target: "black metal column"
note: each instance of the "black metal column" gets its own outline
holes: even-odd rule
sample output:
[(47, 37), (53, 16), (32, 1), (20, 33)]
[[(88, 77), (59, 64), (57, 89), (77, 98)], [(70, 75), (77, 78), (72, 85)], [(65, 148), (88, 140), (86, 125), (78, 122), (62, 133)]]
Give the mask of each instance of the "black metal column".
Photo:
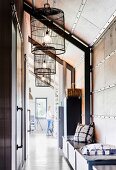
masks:
[(67, 72), (66, 63), (67, 62), (63, 61), (63, 100), (66, 96), (66, 82)]
[(85, 62), (84, 60), (85, 68), (85, 123), (88, 124), (90, 123), (90, 49), (89, 46), (85, 52)]

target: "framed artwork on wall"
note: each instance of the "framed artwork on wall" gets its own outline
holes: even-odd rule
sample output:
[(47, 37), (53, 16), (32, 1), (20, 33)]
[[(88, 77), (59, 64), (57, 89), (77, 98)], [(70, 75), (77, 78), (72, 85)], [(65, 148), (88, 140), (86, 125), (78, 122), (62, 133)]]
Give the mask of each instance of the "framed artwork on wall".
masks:
[(47, 106), (47, 98), (35, 98), (35, 114), (36, 118), (46, 118)]

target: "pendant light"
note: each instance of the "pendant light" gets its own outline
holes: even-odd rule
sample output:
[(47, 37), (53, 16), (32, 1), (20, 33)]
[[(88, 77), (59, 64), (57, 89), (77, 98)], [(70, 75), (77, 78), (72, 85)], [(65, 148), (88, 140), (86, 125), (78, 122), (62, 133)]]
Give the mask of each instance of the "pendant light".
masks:
[[(32, 16), (31, 17), (31, 22), (30, 20), (31, 26), (31, 38), (35, 41), (42, 45), (43, 46), (43, 50), (47, 48), (52, 47), (55, 49), (56, 53), (56, 55), (63, 54), (65, 51), (65, 42), (64, 35), (60, 35), (56, 33), (57, 31), (58, 33), (57, 28), (59, 28), (59, 24), (63, 31), (64, 29), (65, 31), (64, 17), (64, 13), (61, 9), (55, 8), (50, 7), (50, 5), (47, 0), (47, 3), (45, 3), (43, 8), (34, 8), (34, 14), (35, 12), (37, 17), (38, 15), (38, 19), (37, 19)], [(31, 50), (33, 54), (37, 54), (38, 52), (42, 47), (37, 44), (32, 44), (31, 46)], [(49, 27), (45, 25), (43, 21), (49, 22)], [(54, 29), (53, 23), (58, 27), (56, 27)]]
[(36, 75), (35, 78), (35, 86), (38, 87), (50, 87), (51, 85), (51, 75), (46, 75), (42, 74), (44, 75)]
[[(44, 51), (39, 50), (38, 53), (39, 54), (34, 54), (34, 74), (39, 75), (52, 74), (50, 75), (56, 74), (56, 61), (55, 57), (54, 59), (50, 57), (50, 56), (43, 52)], [(53, 50), (55, 49), (51, 50), (53, 54), (55, 51)]]

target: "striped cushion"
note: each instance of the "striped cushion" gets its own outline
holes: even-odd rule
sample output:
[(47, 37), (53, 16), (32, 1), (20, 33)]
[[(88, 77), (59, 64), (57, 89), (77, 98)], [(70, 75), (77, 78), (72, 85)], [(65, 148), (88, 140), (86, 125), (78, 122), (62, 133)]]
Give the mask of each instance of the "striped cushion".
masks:
[(87, 125), (78, 124), (76, 130), (74, 137), (74, 141), (86, 143), (92, 143), (93, 139), (93, 135), (94, 125), (92, 122), (91, 124)]

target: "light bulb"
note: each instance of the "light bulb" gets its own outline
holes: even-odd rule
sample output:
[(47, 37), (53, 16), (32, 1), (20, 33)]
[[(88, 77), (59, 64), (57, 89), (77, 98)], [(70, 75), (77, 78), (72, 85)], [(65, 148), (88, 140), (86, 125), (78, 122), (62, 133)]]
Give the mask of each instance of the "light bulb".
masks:
[(43, 63), (43, 68), (46, 68), (46, 64), (45, 59)]
[(47, 44), (52, 43), (52, 40), (49, 34), (48, 30), (47, 29), (46, 34), (43, 39), (43, 44)]
[(41, 79), (43, 82), (45, 79), (44, 74)]

